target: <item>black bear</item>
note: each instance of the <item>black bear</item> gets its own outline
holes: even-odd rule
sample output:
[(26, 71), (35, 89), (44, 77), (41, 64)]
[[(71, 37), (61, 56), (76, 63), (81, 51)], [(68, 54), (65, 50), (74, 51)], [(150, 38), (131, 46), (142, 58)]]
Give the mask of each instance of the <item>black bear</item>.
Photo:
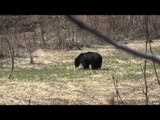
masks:
[(75, 59), (75, 67), (79, 67), (79, 66), (81, 63), (84, 69), (89, 69), (90, 64), (91, 66), (91, 68), (94, 69), (100, 69), (102, 64), (102, 57), (99, 53), (95, 52), (85, 52), (87, 53), (82, 53), (76, 58)]

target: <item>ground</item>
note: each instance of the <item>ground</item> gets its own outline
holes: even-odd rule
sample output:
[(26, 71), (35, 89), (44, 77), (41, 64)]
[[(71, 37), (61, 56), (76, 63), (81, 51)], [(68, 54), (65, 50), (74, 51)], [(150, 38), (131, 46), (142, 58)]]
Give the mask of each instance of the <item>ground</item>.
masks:
[[(60, 104), (71, 105), (75, 104), (82, 105), (106, 105), (110, 104), (109, 101), (115, 95), (115, 104), (122, 104), (117, 99), (112, 77), (113, 75), (118, 82), (118, 87), (120, 95), (125, 104), (145, 104), (145, 96), (142, 92), (144, 88), (144, 80), (142, 72), (142, 67), (144, 64), (144, 60), (128, 54), (116, 49), (111, 46), (98, 46), (95, 48), (86, 48), (82, 50), (65, 51), (65, 50), (50, 50), (45, 51), (40, 49), (34, 52), (34, 56), (35, 65), (29, 65), (29, 58), (16, 58), (15, 63), (15, 70), (11, 79), (6, 78), (9, 72), (9, 68), (8, 67), (10, 59), (4, 60), (3, 68), (0, 68), (0, 104), (3, 105), (29, 105), (27, 104), (36, 105), (55, 105)], [(101, 70), (83, 70), (82, 67), (76, 69), (74, 65), (74, 59), (79, 53), (87, 51), (95, 51), (100, 53), (103, 57), (103, 62)], [(148, 61), (147, 68), (147, 81), (149, 85), (149, 104), (160, 104), (160, 88), (157, 83), (152, 64), (152, 62)], [(144, 52), (145, 43), (134, 42), (129, 44), (124, 44), (130, 47)], [(159, 49), (160, 41), (155, 41), (152, 45), (156, 54), (160, 53), (160, 47)], [(159, 66), (156, 64), (159, 74)]]

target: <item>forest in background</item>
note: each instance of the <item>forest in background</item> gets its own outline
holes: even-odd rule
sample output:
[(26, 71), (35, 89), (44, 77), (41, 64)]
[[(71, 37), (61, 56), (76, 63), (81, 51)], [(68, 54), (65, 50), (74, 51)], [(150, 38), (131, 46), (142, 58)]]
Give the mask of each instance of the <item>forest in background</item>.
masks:
[[(77, 49), (81, 49), (84, 47), (91, 47), (95, 45), (104, 45), (104, 42), (100, 41), (99, 38), (79, 28), (73, 23), (64, 15), (19, 15), (15, 16), (5, 15), (0, 17), (0, 58), (7, 57), (9, 56), (9, 51), (14, 51), (14, 56), (19, 57), (25, 57), (29, 55), (35, 50), (39, 48), (46, 49), (64, 49), (68, 50)], [(95, 28), (103, 34), (110, 35), (113, 39), (121, 42), (137, 40), (139, 41), (145, 39), (145, 24), (143, 15), (79, 15), (78, 18), (89, 26)], [(148, 20), (149, 32), (151, 39), (159, 39), (160, 35), (160, 16), (154, 15), (149, 15)]]

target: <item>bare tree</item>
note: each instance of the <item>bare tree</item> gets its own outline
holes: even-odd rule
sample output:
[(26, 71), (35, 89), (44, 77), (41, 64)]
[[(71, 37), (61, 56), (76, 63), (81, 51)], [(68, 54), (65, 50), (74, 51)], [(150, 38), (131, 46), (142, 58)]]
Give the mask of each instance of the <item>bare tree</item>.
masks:
[[(143, 92), (146, 98), (146, 104), (147, 106), (149, 101), (148, 96), (148, 88), (146, 76), (146, 67), (147, 61), (145, 58), (144, 63), (144, 77), (145, 91), (143, 88)], [(148, 48), (147, 50), (148, 47), (148, 43), (150, 42), (149, 39), (150, 41), (149, 36), (148, 23), (148, 16), (144, 16), (144, 21), (146, 34), (146, 38), (145, 49), (145, 53), (149, 52), (148, 51)]]
[(45, 49), (46, 45), (45, 32), (45, 27), (46, 23), (45, 25), (46, 20), (46, 16), (41, 16), (39, 17), (40, 25), (40, 30), (42, 42), (42, 45)]
[[(151, 28), (149, 25), (151, 24), (149, 24), (150, 20), (150, 17), (149, 16), (145, 16), (144, 19), (145, 26), (144, 24), (145, 27), (146, 25), (146, 30), (145, 28), (146, 34), (146, 44), (145, 48), (146, 48), (145, 52), (147, 52), (147, 49), (149, 43), (149, 51), (153, 54), (154, 54), (152, 48), (151, 43), (153, 42), (150, 36), (149, 26)], [(158, 84), (160, 85), (160, 82), (159, 77), (157, 71), (156, 66), (154, 61), (152, 61), (154, 69), (155, 75), (157, 79)], [(160, 65), (160, 64), (159, 63), (159, 65)]]
[(34, 64), (34, 62), (32, 53), (33, 49), (32, 51), (33, 48), (30, 38), (27, 38), (26, 33), (24, 33), (24, 37), (26, 44), (28, 52), (29, 52), (30, 64)]
[(10, 79), (14, 69), (14, 53), (15, 55), (14, 50), (13, 42), (13, 38), (12, 34), (14, 33), (8, 33), (10, 34), (6, 35), (5, 36), (6, 39), (5, 39), (8, 46), (11, 59), (11, 70), (8, 76), (8, 79)]

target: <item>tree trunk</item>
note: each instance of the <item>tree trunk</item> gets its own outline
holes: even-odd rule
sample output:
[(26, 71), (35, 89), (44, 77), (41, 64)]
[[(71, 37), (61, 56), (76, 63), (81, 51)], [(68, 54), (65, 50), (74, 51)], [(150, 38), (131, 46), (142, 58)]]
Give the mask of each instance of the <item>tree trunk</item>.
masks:
[(8, 37), (6, 40), (8, 46), (11, 59), (11, 70), (8, 76), (8, 79), (10, 79), (14, 69), (14, 48), (9, 41)]
[[(30, 64), (34, 64), (34, 62), (32, 52), (32, 47), (31, 42), (32, 41), (28, 40), (28, 44), (27, 48), (29, 53), (30, 60)], [(26, 35), (24, 32), (24, 38), (26, 42), (27, 40)], [(27, 46), (27, 41), (26, 43)]]

